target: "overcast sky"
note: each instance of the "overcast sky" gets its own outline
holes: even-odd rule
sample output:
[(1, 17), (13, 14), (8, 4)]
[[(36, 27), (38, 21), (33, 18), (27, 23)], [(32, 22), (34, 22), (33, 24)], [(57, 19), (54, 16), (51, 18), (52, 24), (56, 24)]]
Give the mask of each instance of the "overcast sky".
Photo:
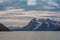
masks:
[[(54, 12), (54, 11), (47, 11), (53, 9), (53, 10), (56, 9), (55, 11), (57, 10), (60, 11), (59, 7), (60, 7), (60, 4), (55, 1), (52, 0), (39, 0), (37, 1), (37, 0), (27, 0), (27, 4), (28, 6), (31, 6), (27, 8), (26, 4), (23, 4), (24, 2), (21, 5), (20, 2), (17, 1), (17, 0), (0, 0), (0, 23), (2, 23), (5, 24), (6, 26), (19, 26), (22, 27), (28, 24), (30, 20), (31, 20), (32, 18), (42, 18), (42, 16), (45, 18), (47, 17), (47, 18), (51, 18), (49, 16), (59, 17), (60, 16), (60, 12)], [(29, 9), (30, 11), (25, 11), (26, 9)], [(30, 9), (30, 8), (34, 8), (34, 9)], [(37, 4), (38, 1), (39, 5)], [(38, 5), (37, 7), (34, 6)], [(37, 8), (39, 11), (37, 11)], [(42, 10), (45, 10), (45, 11), (42, 11)], [(56, 19), (59, 19), (59, 18), (56, 18)], [(24, 1), (22, 0), (22, 1)], [(57, 0), (57, 1), (59, 1)], [(22, 7), (20, 8), (20, 7)], [(57, 14), (57, 13), (59, 13)], [(13, 3), (13, 4), (12, 3)], [(18, 5), (19, 4), (19, 5)], [(39, 6), (39, 7), (38, 6)]]

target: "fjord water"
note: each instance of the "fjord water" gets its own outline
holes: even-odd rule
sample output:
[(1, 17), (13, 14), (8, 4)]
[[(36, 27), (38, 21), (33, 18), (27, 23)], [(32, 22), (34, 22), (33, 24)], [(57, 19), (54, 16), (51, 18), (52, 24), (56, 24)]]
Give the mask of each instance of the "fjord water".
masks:
[(0, 32), (0, 40), (60, 40), (60, 32), (45, 32), (47, 31), (43, 32), (42, 31), (40, 32), (36, 31), (38, 32), (32, 32), (34, 31), (29, 32), (25, 31), (26, 32)]

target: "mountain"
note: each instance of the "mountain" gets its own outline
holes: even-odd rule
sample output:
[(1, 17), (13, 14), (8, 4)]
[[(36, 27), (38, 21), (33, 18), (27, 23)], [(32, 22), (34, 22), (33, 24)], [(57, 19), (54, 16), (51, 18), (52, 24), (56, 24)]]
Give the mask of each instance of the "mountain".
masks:
[[(19, 9), (21, 8), (24, 9), (26, 11), (36, 10), (36, 11), (60, 11), (60, 0), (38, 0), (36, 2), (37, 5), (29, 5), (27, 4), (28, 3), (28, 0), (7, 0), (1, 3), (0, 5), (1, 5), (0, 8), (1, 10), (7, 8), (7, 7), (14, 7), (14, 8), (19, 8)], [(4, 4), (4, 5), (1, 5), (1, 4)], [(33, 2), (31, 3), (32, 4)], [(1, 7), (2, 6), (2, 8)]]
[(2, 24), (0, 22), (0, 31), (11, 31), (11, 30)]
[(37, 31), (53, 31), (57, 29), (57, 27), (60, 27), (59, 23), (56, 21), (51, 20), (49, 19), (44, 20), (46, 21), (42, 21), (42, 24), (36, 29), (34, 30)]
[(28, 24), (28, 26), (27, 24), (24, 28), (23, 26), (23, 31), (32, 31), (34, 27), (35, 28), (36, 27), (38, 23), (37, 22), (35, 18), (31, 20)]
[(27, 25), (22, 28), (18, 27), (9, 27), (10, 30), (15, 31), (60, 31), (60, 21), (55, 21), (51, 19), (39, 19), (33, 18)]
[(23, 28), (24, 31), (58, 31), (56, 30), (60, 31), (60, 22), (48, 19), (40, 19), (36, 20), (35, 18), (33, 19), (32, 19), (28, 25)]
[(18, 27), (14, 27), (10, 26), (9, 29), (13, 31), (32, 31), (34, 27), (35, 28), (36, 27), (38, 23), (37, 23), (35, 18), (31, 20), (28, 24), (27, 26), (26, 24), (26, 26), (22, 28)]

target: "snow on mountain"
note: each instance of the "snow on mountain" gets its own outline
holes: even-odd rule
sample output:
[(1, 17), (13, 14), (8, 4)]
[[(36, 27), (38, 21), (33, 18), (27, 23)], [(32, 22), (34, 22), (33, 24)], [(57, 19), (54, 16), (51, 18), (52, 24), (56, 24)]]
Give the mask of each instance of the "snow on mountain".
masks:
[[(41, 19), (37, 20), (35, 19), (31, 19), (33, 20), (31, 21), (30, 22), (27, 26), (24, 27), (24, 31), (56, 31), (58, 27), (59, 29), (60, 27), (60, 22), (49, 19)], [(35, 20), (37, 21), (32, 21)], [(41, 22), (41, 20), (42, 20), (42, 21)], [(37, 22), (38, 21), (40, 22)], [(59, 31), (59, 30), (58, 29), (58, 31)]]
[(10, 30), (15, 31), (60, 31), (60, 22), (59, 21), (55, 21), (50, 19), (38, 19), (38, 20), (35, 18), (31, 20), (26, 26), (22, 28), (18, 27), (9, 27)]

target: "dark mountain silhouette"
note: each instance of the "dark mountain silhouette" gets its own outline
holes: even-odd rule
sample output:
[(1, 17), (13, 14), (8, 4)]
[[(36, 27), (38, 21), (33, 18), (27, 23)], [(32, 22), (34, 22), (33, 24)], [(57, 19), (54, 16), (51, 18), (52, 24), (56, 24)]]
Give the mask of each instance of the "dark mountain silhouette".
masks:
[(0, 24), (0, 31), (10, 31), (10, 29), (5, 26), (1, 23)]

